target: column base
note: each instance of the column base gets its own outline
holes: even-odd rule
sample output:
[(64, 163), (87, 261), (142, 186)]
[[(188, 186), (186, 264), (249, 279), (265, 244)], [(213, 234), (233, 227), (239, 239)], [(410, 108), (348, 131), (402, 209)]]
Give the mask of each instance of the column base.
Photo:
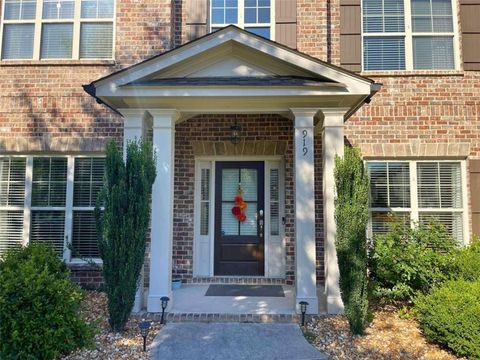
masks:
[(147, 312), (152, 313), (158, 313), (162, 312), (161, 301), (161, 297), (165, 296), (169, 297), (170, 300), (166, 309), (166, 312), (170, 311), (173, 301), (172, 292), (168, 293), (170, 294), (154, 295), (148, 294), (147, 305)]
[(302, 301), (304, 301), (308, 302), (308, 304), (306, 314), (316, 315), (319, 313), (318, 298), (318, 297), (314, 296), (316, 297), (296, 297), (296, 302), (295, 306), (296, 312), (297, 314), (301, 314), (300, 305), (298, 304)]
[(340, 296), (327, 296), (327, 314), (343, 314), (344, 312), (344, 307), (343, 302)]

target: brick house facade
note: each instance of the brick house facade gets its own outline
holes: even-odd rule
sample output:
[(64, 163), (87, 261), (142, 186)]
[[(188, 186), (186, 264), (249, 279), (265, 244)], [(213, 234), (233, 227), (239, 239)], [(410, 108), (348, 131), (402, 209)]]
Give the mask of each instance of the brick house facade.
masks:
[[(236, 45), (224, 52), (221, 41), (206, 36), (215, 25), (213, 10), (217, 2), (203, 0), (111, 1), (112, 11), (102, 13), (96, 1), (96, 14), (88, 15), (88, 1), (75, 0), (71, 16), (58, 13), (46, 18), (47, 10), (42, 0), (38, 0), (33, 16), (28, 16), (26, 1), (19, 1), (19, 11), (2, 2), (0, 80), (0, 158), (10, 173), (14, 173), (14, 159), (21, 159), (19, 176), (26, 176), (25, 188), (37, 186), (36, 171), (43, 167), (36, 158), (59, 158), (60, 177), (72, 175), (74, 181), (66, 180), (63, 203), (39, 202), (22, 193), (26, 201), (15, 202), (14, 195), (4, 193), (7, 200), (0, 203), (0, 213), (4, 213), (2, 226), (18, 226), (0, 238), (0, 251), (16, 243), (26, 243), (32, 239), (61, 243), (74, 240), (85, 254), (95, 253), (90, 218), (79, 213), (91, 210), (92, 203), (77, 202), (76, 175), (84, 158), (101, 158), (106, 141), (113, 138), (122, 143), (127, 140), (127, 128), (138, 134), (154, 133), (156, 117), (166, 121), (164, 113), (141, 115), (142, 125), (135, 127), (140, 115), (132, 110), (134, 101), (116, 99), (114, 94), (102, 95), (99, 86), (120, 77), (138, 71), (152, 71), (142, 79), (175, 79), (184, 76), (185, 65), (173, 63), (161, 69), (161, 61), (174, 49), (180, 55), (189, 51), (188, 43), (195, 40), (199, 49), (243, 59), (252, 51), (249, 41), (272, 49), (260, 56), (246, 77), (255, 77), (260, 68), (270, 67), (275, 75), (298, 77), (315, 83), (300, 86), (320, 86), (319, 81), (341, 83), (340, 76), (351, 78), (350, 91), (363, 81), (360, 75), (382, 85), (380, 91), (366, 92), (361, 101), (353, 100), (347, 105), (332, 105), (348, 114), (343, 129), (346, 142), (360, 148), (365, 159), (377, 164), (404, 163), (403, 174), (416, 182), (402, 185), (411, 189), (401, 206), (389, 202), (395, 185), (386, 183), (388, 201), (372, 208), (372, 214), (384, 214), (386, 208), (409, 216), (411, 220), (420, 221), (438, 211), (451, 232), (465, 242), (478, 230), (478, 199), (475, 195), (480, 172), (480, 55), (471, 49), (480, 43), (480, 29), (469, 14), (480, 12), (480, 3), (475, 0), (452, 1), (453, 69), (409, 69), (408, 59), (404, 69), (367, 70), (362, 52), (368, 41), (361, 9), (367, 9), (367, 0), (362, 4), (354, 0), (269, 0), (269, 34), (277, 43), (267, 44), (236, 30), (223, 30)], [(306, 114), (281, 111), (272, 104), (272, 111), (255, 111), (258, 104), (242, 103), (240, 94), (233, 104), (245, 110), (251, 105), (253, 110), (233, 113), (218, 101), (218, 111), (182, 110), (174, 125), (173, 180), (171, 227), (171, 275), (186, 283), (241, 282), (297, 284), (296, 239), (296, 198), (295, 121)], [(201, 221), (196, 200), (198, 176), (203, 172), (199, 162), (210, 162), (212, 175), (216, 161), (229, 161), (239, 156), (251, 161), (281, 162), (283, 215), (276, 218), (282, 228), (283, 242), (281, 275), (245, 278), (234, 275), (214, 276), (196, 268), (196, 231)], [(317, 127), (312, 145), (314, 170), (314, 224), (316, 285), (320, 288), (328, 283), (325, 234), (329, 213), (325, 208), (325, 170), (323, 164), (327, 156), (321, 130)], [(439, 174), (453, 167), (451, 179), (459, 174), (457, 183), (444, 185), (438, 175), (439, 188), (460, 188), (461, 206), (446, 198), (445, 210), (435, 210), (436, 204), (421, 205), (421, 175), (431, 170), (436, 165)], [(55, 43), (59, 38), (47, 39), (47, 28), (56, 18), (72, 25), (72, 57), (57, 59)], [(98, 286), (101, 281), (99, 272), (78, 260), (68, 250), (57, 249), (70, 264), (73, 278), (87, 286)], [(87, 33), (87, 24), (111, 24), (111, 52), (102, 55), (102, 59), (93, 58), (87, 53), (98, 49)], [(15, 26), (23, 25), (23, 42), (32, 41), (31, 56), (14, 56), (25, 53), (15, 43)], [(231, 126), (235, 123), (241, 127), (241, 143), (248, 153), (240, 153), (230, 146)], [(60, 227), (43, 238), (42, 225), (70, 212), (74, 220), (58, 221)], [(194, 78), (213, 78), (207, 64), (214, 58), (195, 58), (189, 66), (204, 66)], [(238, 0), (236, 25), (247, 28), (247, 4)], [(310, 108), (322, 98), (306, 99), (291, 101), (289, 108)], [(373, 217), (370, 232), (380, 231), (384, 225), (381, 216)], [(149, 255), (147, 253), (144, 286), (151, 286)], [(292, 65), (290, 56), (296, 55), (310, 66)], [(325, 121), (328, 112), (316, 117), (310, 129)], [(164, 108), (144, 99), (144, 109)], [(316, 60), (326, 71), (322, 74), (312, 71)], [(228, 65), (239, 65), (227, 59), (220, 71), (229, 72)], [(218, 50), (214, 47), (203, 49), (209, 41), (218, 41)], [(406, 24), (405, 37), (416, 41)], [(53, 179), (54, 165), (49, 161), (49, 179)], [(97, 87), (95, 92), (81, 88), (88, 84)], [(405, 58), (412, 56), (406, 41)], [(153, 84), (137, 83), (142, 90)], [(273, 150), (266, 143), (278, 141)], [(331, 107), (325, 102), (317, 110)], [(68, 5), (58, 2), (57, 10)], [(260, 4), (256, 3), (258, 24)], [(24, 30), (31, 25), (33, 33)], [(326, 63), (345, 68), (328, 67)], [(417, 191), (420, 198), (412, 200)], [(156, 75), (161, 70), (168, 75)]]

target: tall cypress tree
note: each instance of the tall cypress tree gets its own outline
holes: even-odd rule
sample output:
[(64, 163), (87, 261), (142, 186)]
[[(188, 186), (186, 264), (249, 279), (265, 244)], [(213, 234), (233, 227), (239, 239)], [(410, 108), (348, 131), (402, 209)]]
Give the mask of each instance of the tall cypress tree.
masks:
[(156, 176), (155, 161), (152, 144), (147, 141), (135, 141), (128, 142), (126, 153), (126, 161), (124, 161), (116, 142), (112, 141), (107, 145), (106, 158), (106, 170), (104, 186), (100, 193), (95, 212), (99, 237), (98, 241), (100, 256), (103, 261), (103, 273), (108, 301), (109, 323), (113, 331), (123, 331), (134, 304), (138, 281), (144, 261), (146, 246), (146, 239), (150, 219), (152, 186)]
[(368, 308), (367, 279), (367, 241), (366, 234), (368, 219), (368, 196), (369, 182), (358, 150), (346, 146), (343, 159), (337, 156), (335, 160), (335, 177), (337, 196), (335, 200), (335, 217), (337, 229), (336, 244), (337, 255), (340, 274), (340, 287), (342, 300), (345, 308), (345, 314), (349, 322), (351, 331), (356, 334), (363, 334)]

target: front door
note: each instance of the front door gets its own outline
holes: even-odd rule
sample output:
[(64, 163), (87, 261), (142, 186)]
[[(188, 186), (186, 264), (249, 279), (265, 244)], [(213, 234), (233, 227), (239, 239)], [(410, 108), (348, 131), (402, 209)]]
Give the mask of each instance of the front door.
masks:
[(264, 162), (216, 162), (215, 195), (215, 235), (214, 258), (214, 275), (235, 275), (264, 276)]

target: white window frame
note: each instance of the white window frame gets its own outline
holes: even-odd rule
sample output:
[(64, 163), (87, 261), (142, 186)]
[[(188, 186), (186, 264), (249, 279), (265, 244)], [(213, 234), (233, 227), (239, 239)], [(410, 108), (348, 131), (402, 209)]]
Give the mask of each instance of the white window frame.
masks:
[[(359, 2), (361, 7), (360, 13), (361, 21), (361, 54), (362, 72), (383, 72), (414, 71), (422, 72), (429, 71), (454, 71), (460, 69), (459, 32), (458, 25), (458, 12), (455, 0), (450, 0), (452, 10), (453, 32), (413, 32), (412, 25), (411, 0), (403, 0), (404, 4), (404, 32), (391, 32), (369, 33), (364, 33), (363, 20), (364, 22), (363, 9), (363, 0)], [(364, 37), (403, 37), (405, 40), (405, 69), (390, 70), (376, 69), (372, 69), (366, 70), (364, 66)], [(453, 48), (454, 68), (450, 69), (414, 69), (413, 64), (413, 36), (420, 36), (437, 37), (446, 36), (453, 37)]]
[[(462, 213), (463, 237), (461, 245), (465, 245), (469, 244), (470, 235), (469, 222), (469, 213), (467, 183), (466, 177), (467, 173), (465, 160), (439, 160), (435, 159), (419, 160), (407, 160), (391, 159), (387, 160), (367, 160), (365, 165), (373, 163), (387, 163), (391, 162), (400, 163), (409, 163), (410, 185), (410, 207), (369, 207), (369, 213), (368, 236), (371, 240), (373, 236), (372, 221), (371, 212), (377, 212), (394, 213), (398, 212), (409, 213), (410, 217), (410, 224), (412, 228), (419, 222), (419, 213), (424, 212), (451, 212)], [(462, 194), (462, 208), (420, 208), (418, 205), (417, 168), (417, 164), (422, 162), (431, 163), (460, 163)]]
[[(93, 207), (73, 207), (74, 169), (74, 163), (76, 158), (105, 158), (104, 154), (91, 154), (69, 155), (55, 154), (26, 155), (5, 155), (5, 157), (18, 158), (26, 158), (25, 187), (25, 196), (24, 207), (14, 207), (24, 211), (23, 228), (23, 240), (22, 245), (27, 246), (30, 240), (30, 230), (31, 212), (36, 210), (40, 211), (44, 210), (51, 211), (60, 210), (65, 212), (65, 222), (63, 256), (63, 260), (69, 264), (85, 264), (92, 261), (101, 265), (102, 261), (100, 258), (86, 258), (84, 259), (72, 257), (71, 251), (69, 245), (72, 241), (73, 219), (73, 210), (91, 210)], [(33, 158), (49, 158), (53, 157), (58, 158), (67, 158), (67, 174), (66, 199), (65, 206), (55, 206), (51, 207), (39, 206), (32, 206), (31, 202), (32, 196), (33, 162)]]
[[(1, 18), (0, 37), (0, 61), (54, 61), (77, 60), (88, 62), (88, 61), (113, 60), (115, 56), (116, 22), (116, 0), (114, 0), (114, 6), (112, 18), (81, 18), (81, 0), (74, 0), (74, 17), (70, 19), (43, 19), (43, 0), (36, 0), (36, 14), (35, 19), (25, 20), (8, 20), (4, 19), (6, 2), (4, 0), (1, 9), (2, 14)], [(109, 58), (80, 58), (80, 32), (82, 23), (112, 23), (113, 28), (112, 35), (112, 56)], [(73, 24), (72, 53), (72, 57), (66, 58), (55, 58), (41, 59), (41, 46), (42, 24)], [(33, 53), (32, 58), (28, 59), (3, 59), (3, 39), (4, 27), (9, 24), (34, 24), (34, 30)]]
[(242, 29), (256, 27), (261, 28), (266, 27), (270, 27), (270, 40), (275, 41), (275, 6), (276, 0), (270, 0), (270, 23), (244, 23), (244, 13), (245, 11), (244, 0), (238, 0), (238, 22), (236, 23), (212, 24), (212, 4), (209, 0), (208, 22), (209, 32), (212, 32), (212, 28), (219, 28), (224, 27), (230, 25), (235, 25)]

